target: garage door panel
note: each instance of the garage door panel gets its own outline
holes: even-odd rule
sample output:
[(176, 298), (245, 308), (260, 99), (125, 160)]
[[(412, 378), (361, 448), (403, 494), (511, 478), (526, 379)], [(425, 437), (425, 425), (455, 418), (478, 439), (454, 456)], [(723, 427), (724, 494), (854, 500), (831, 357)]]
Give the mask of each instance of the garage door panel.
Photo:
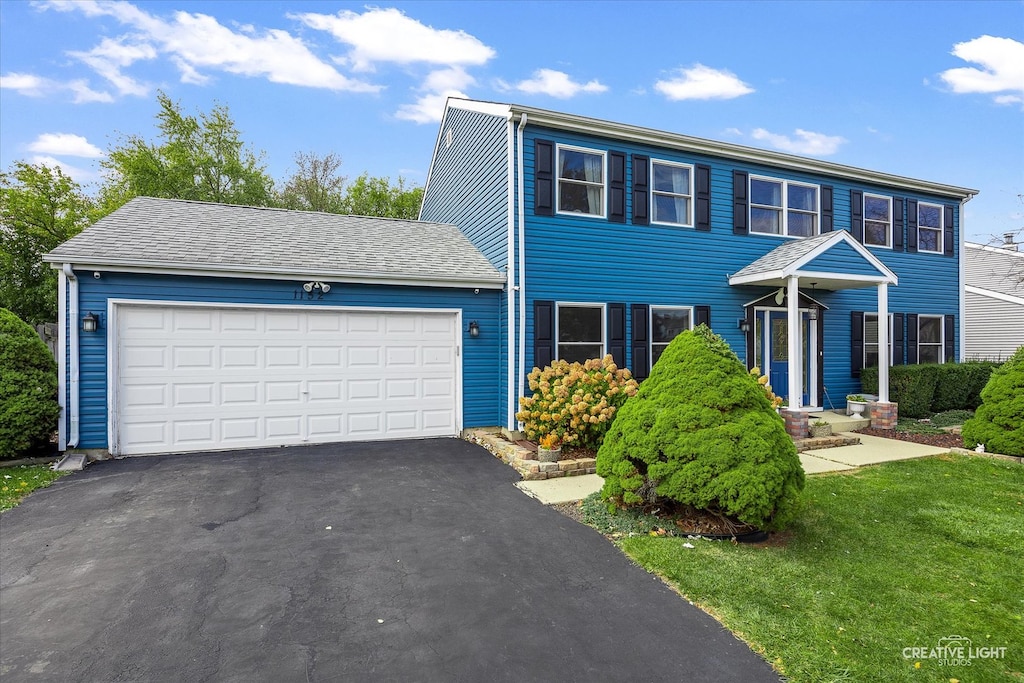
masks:
[(370, 311), (226, 309), (127, 305), (118, 306), (116, 452), (125, 454), (241, 448), (304, 443), (424, 436), (448, 436), (456, 433), (458, 360), (455, 351), (460, 334), (455, 314)]

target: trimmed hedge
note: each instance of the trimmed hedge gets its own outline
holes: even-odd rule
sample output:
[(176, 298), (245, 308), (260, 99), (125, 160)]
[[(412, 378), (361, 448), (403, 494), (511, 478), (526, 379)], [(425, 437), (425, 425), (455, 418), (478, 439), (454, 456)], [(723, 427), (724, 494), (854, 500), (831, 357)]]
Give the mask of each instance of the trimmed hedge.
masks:
[[(890, 367), (889, 400), (899, 404), (900, 417), (926, 417), (931, 413), (952, 410), (975, 410), (981, 403), (981, 392), (995, 368), (999, 367), (999, 363), (987, 361), (970, 361), (963, 363), (900, 365)], [(878, 394), (878, 367), (871, 367), (861, 370), (862, 392), (872, 394)]]
[(965, 446), (972, 448), (981, 443), (990, 452), (1014, 456), (1024, 456), (1024, 346), (1021, 346), (1009, 360), (994, 372), (981, 394), (983, 400), (973, 417), (964, 424), (962, 431)]
[(47, 446), (51, 436), (56, 429), (60, 410), (57, 400), (57, 368), (51, 353), (34, 329), (7, 309), (0, 308), (0, 458), (14, 458), (29, 455)]

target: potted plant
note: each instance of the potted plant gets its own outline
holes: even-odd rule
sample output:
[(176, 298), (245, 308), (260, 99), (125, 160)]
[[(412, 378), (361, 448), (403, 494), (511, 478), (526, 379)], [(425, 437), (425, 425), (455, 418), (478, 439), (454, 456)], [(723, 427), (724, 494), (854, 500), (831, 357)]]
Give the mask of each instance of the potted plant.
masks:
[(820, 419), (813, 422), (810, 426), (810, 435), (814, 438), (820, 438), (832, 436), (832, 427), (830, 423)]
[(557, 434), (550, 433), (541, 438), (538, 448), (538, 460), (541, 462), (556, 462), (561, 459), (561, 441)]
[(858, 418), (863, 417), (863, 414), (867, 407), (867, 399), (863, 395), (857, 394), (847, 395), (847, 414), (858, 417)]

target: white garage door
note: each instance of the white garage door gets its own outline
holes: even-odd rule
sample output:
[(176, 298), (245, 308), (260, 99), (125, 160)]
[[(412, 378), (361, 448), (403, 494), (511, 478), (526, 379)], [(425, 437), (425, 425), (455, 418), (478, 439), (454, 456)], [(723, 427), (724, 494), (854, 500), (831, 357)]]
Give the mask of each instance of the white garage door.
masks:
[(120, 455), (244, 448), (308, 443), (456, 435), (459, 423), (458, 317), (454, 312), (410, 312), (367, 310), (276, 309), (120, 304), (116, 306), (117, 356), (112, 361), (115, 386), (111, 452)]

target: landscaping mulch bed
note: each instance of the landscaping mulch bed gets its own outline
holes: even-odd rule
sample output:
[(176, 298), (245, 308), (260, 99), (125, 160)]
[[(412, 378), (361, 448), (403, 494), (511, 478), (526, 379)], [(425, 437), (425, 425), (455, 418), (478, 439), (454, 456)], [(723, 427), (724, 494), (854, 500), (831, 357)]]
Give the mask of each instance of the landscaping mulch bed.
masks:
[(856, 431), (859, 433), (877, 437), (893, 439), (947, 448), (963, 448), (963, 440), (961, 435), (949, 433), (937, 434), (930, 434), (872, 428), (868, 427)]
[[(642, 512), (656, 518), (660, 523), (647, 533), (660, 536), (718, 536), (729, 537), (757, 532), (755, 528), (707, 511), (694, 509), (687, 506), (680, 506), (673, 508), (662, 506), (652, 506)], [(581, 523), (587, 523), (584, 519), (582, 502), (571, 502), (551, 505), (553, 509)]]

